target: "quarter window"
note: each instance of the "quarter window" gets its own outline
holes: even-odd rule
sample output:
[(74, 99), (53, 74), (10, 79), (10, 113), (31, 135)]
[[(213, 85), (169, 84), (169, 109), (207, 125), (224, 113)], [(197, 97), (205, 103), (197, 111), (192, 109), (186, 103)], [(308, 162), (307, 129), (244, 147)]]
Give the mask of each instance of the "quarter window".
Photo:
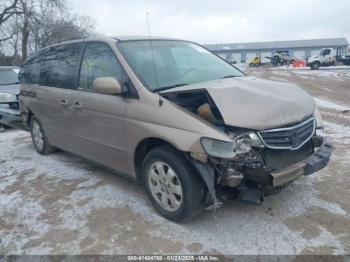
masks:
[(33, 84), (38, 84), (39, 80), (40, 66), (40, 54), (37, 54), (31, 58), (22, 66), (20, 71), (19, 74), (19, 78), (20, 82), (24, 83)]
[(74, 44), (70, 44), (53, 47), (45, 51), (44, 52), (44, 56), (42, 62), (41, 62), (39, 82), (40, 85), (50, 86), (62, 88), (72, 88), (76, 86), (76, 69), (82, 47), (82, 43), (76, 43)]
[(125, 80), (125, 76), (124, 72), (122, 68), (111, 49), (107, 45), (100, 43), (88, 43), (86, 47), (82, 62), (81, 69), (80, 73), (79, 88), (85, 91), (94, 92), (93, 86), (93, 82), (96, 78), (101, 77), (115, 77), (121, 84)]

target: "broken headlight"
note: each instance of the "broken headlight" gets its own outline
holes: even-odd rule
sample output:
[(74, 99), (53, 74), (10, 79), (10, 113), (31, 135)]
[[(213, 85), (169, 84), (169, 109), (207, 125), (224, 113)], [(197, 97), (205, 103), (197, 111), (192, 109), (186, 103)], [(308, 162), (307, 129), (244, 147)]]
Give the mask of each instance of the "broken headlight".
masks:
[(261, 140), (258, 135), (254, 132), (247, 132), (249, 133), (244, 133), (234, 138), (235, 146), (236, 144), (236, 149), (242, 153), (249, 152), (251, 149), (251, 147), (262, 147), (264, 146)]
[(248, 132), (235, 137), (233, 142), (229, 142), (217, 140), (209, 138), (202, 138), (201, 143), (206, 153), (211, 156), (221, 158), (234, 158), (238, 154), (246, 153), (250, 151), (252, 147), (264, 147), (262, 142), (258, 135), (254, 132)]
[(206, 153), (211, 156), (221, 158), (232, 158), (236, 155), (235, 150), (235, 146), (234, 142), (229, 142), (217, 140), (209, 138), (201, 138), (201, 143)]

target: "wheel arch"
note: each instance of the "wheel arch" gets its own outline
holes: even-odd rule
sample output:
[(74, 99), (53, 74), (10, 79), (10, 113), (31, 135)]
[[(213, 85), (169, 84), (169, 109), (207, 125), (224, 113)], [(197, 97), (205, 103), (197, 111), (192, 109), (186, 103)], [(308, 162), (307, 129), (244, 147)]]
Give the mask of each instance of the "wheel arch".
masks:
[(133, 162), (134, 160), (134, 166), (137, 182), (138, 182), (142, 181), (141, 174), (142, 162), (146, 155), (152, 150), (157, 147), (161, 146), (166, 145), (170, 146), (178, 151), (180, 151), (177, 147), (168, 141), (165, 140), (160, 138), (154, 137), (148, 137), (139, 142), (134, 152), (134, 157)]
[(30, 127), (31, 121), (34, 116), (34, 115), (31, 109), (29, 108), (27, 108), (25, 116), (24, 123), (28, 130)]

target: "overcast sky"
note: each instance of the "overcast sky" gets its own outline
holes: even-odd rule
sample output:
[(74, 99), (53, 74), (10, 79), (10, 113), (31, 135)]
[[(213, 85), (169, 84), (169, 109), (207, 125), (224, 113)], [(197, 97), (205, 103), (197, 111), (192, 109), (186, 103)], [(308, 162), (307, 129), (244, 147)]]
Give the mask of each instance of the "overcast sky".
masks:
[(96, 32), (110, 36), (123, 35), (147, 35), (145, 12), (149, 12), (152, 35), (161, 36), (169, 36), (198, 42), (202, 44), (217, 43), (227, 43), (303, 39), (337, 37), (346, 37), (350, 42), (350, 0), (293, 0), (181, 0), (69, 0), (71, 7), (77, 13), (91, 16), (96, 22)]

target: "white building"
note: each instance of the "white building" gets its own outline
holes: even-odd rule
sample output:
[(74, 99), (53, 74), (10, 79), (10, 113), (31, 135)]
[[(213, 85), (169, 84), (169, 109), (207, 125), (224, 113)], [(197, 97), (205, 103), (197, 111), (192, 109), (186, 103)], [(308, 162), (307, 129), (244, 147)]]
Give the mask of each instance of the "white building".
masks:
[(264, 57), (273, 57), (276, 52), (286, 52), (299, 59), (304, 59), (310, 56), (316, 55), (320, 53), (321, 48), (329, 47), (336, 48), (341, 48), (344, 53), (348, 47), (348, 41), (344, 38), (327, 38), (325, 39), (295, 40), (287, 41), (256, 42), (246, 43), (217, 44), (213, 44), (205, 45), (206, 48), (215, 53), (226, 60), (233, 59), (239, 63), (249, 61), (256, 56), (261, 56), (262, 62), (266, 62), (271, 61)]

